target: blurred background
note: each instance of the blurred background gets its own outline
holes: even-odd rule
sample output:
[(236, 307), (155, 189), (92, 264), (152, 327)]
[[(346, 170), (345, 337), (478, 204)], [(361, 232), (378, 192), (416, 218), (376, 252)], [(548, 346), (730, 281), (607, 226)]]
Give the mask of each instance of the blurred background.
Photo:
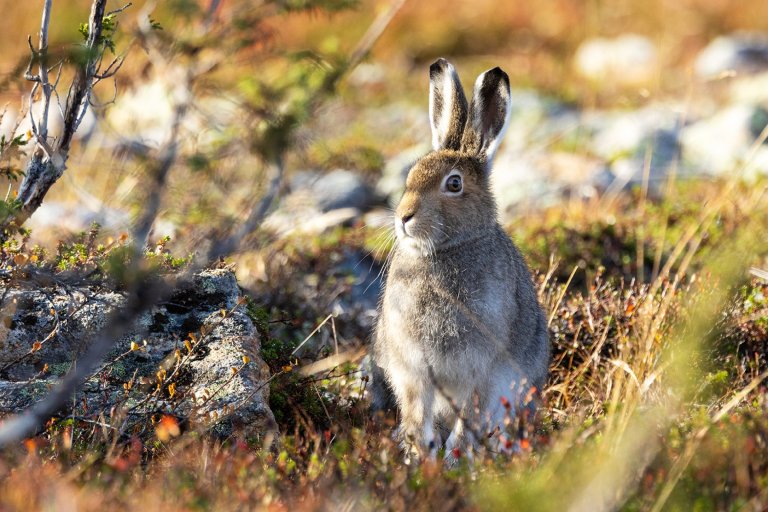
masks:
[[(172, 236), (184, 248), (194, 247), (194, 233), (200, 224), (235, 223), (265, 182), (257, 156), (271, 140), (256, 137), (261, 123), (298, 108), (285, 157), (287, 176), (281, 188), (287, 207), (273, 214), (265, 225), (282, 234), (306, 223), (310, 232), (362, 218), (363, 213), (395, 203), (408, 163), (428, 150), (427, 65), (442, 55), (455, 63), (467, 89), (480, 72), (497, 64), (510, 74), (513, 89), (514, 117), (496, 164), (495, 183), (503, 216), (509, 223), (531, 209), (540, 209), (567, 199), (583, 200), (623, 191), (646, 180), (650, 194), (661, 190), (673, 168), (676, 178), (704, 179), (735, 170), (768, 120), (768, 5), (761, 0), (605, 1), (548, 0), (541, 2), (404, 2), (362, 63), (342, 77), (334, 91), (310, 107), (306, 98), (350, 55), (373, 21), (393, 4), (377, 1), (330, 0), (306, 4), (299, 0), (271, 2), (200, 2), (185, 0), (148, 3), (138, 0), (122, 13), (114, 37), (117, 56), (125, 52), (125, 63), (113, 83), (102, 83), (95, 90), (101, 108), (92, 108), (78, 133), (79, 149), (73, 150), (67, 173), (29, 223), (35, 241), (51, 245), (64, 233), (86, 230), (94, 220), (113, 232), (125, 230), (143, 201), (144, 168), (125, 156), (127, 148), (160, 146), (169, 131), (178, 72), (185, 62), (211, 62), (211, 70), (194, 84), (195, 107), (185, 120), (184, 153), (172, 173), (155, 234)], [(15, 129), (18, 112), (26, 108), (29, 84), (20, 77), (29, 57), (25, 39), (39, 30), (41, 1), (6, 7), (1, 23), (0, 100), (7, 105), (0, 132), (26, 132), (25, 122)], [(51, 48), (66, 49), (82, 39), (77, 27), (88, 18), (88, 1), (54, 1), (50, 34)], [(163, 66), (134, 37), (135, 27), (148, 19), (158, 24), (158, 34), (178, 39)], [(199, 19), (209, 8), (215, 18), (233, 21), (219, 45), (201, 35)], [(766, 172), (768, 152), (762, 151), (744, 172), (748, 175)], [(61, 118), (54, 110), (51, 123)]]

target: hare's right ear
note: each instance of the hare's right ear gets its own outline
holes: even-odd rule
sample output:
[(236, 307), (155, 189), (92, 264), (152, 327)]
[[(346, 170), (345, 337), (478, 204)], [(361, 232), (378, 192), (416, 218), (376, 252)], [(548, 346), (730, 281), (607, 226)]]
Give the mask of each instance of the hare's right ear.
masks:
[(461, 147), (462, 151), (475, 155), (489, 166), (502, 139), (509, 120), (511, 111), (510, 84), (508, 75), (498, 67), (496, 67), (481, 74), (476, 81), (467, 126), (464, 132)]
[(447, 149), (460, 150), (463, 131), (467, 119), (468, 105), (461, 83), (454, 67), (446, 60), (442, 58), (434, 62), (430, 67), (430, 83), (429, 110), (432, 134), (432, 145), (434, 150)]

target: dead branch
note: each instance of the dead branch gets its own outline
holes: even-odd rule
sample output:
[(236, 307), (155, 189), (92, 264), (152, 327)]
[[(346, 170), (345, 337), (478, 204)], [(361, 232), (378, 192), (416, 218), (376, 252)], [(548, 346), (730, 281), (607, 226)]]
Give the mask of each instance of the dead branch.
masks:
[[(238, 250), (244, 237), (257, 228), (277, 196), (283, 176), (283, 154), (287, 147), (275, 148), (274, 155), (268, 163), (272, 172), (265, 194), (251, 209), (242, 226), (229, 235), (214, 241), (208, 255), (191, 265), (184, 274), (162, 279), (143, 271), (141, 255), (158, 209), (168, 173), (175, 162), (181, 122), (192, 100), (191, 82), (197, 74), (193, 72), (187, 78), (186, 97), (177, 106), (172, 130), (152, 174), (152, 190), (144, 211), (134, 230), (134, 255), (126, 269), (126, 275), (131, 276), (125, 307), (113, 313), (102, 331), (97, 334), (86, 351), (56, 388), (40, 401), (20, 414), (10, 417), (0, 424), (0, 448), (36, 433), (46, 421), (64, 407), (73, 394), (93, 373), (116, 341), (135, 328), (135, 322), (138, 317), (169, 297), (182, 281), (216, 260), (230, 255)], [(16, 215), (0, 224), (4, 231), (0, 237), (5, 238), (9, 227), (19, 227), (40, 205), (47, 192), (63, 173), (72, 137), (86, 108), (102, 54), (96, 48), (101, 32), (106, 0), (94, 0), (89, 21), (89, 29), (86, 47), (89, 52), (86, 61), (78, 70), (67, 97), (63, 135), (51, 154), (37, 151), (29, 166), (19, 196), (24, 204)], [(329, 79), (310, 104), (311, 108), (317, 108), (324, 96), (333, 89), (344, 74), (349, 72), (363, 59), (405, 0), (395, 0), (390, 9), (377, 19), (363, 38), (347, 64)], [(212, 0), (210, 17), (219, 1)], [(276, 377), (279, 372), (262, 384), (259, 389)], [(202, 74), (209, 67), (197, 71)], [(45, 0), (49, 6), (52, 0)]]
[[(48, 33), (52, 0), (46, 0), (44, 4), (40, 35), (40, 41), (37, 51), (32, 47), (31, 39), (27, 40), (33, 54), (24, 76), (34, 83), (30, 96), (30, 107), (39, 88), (42, 92), (42, 114), (36, 123), (34, 111), (30, 108), (30, 119), (37, 146), (27, 166), (24, 178), (19, 189), (18, 198), (21, 204), (19, 209), (0, 222), (0, 241), (6, 240), (13, 230), (19, 228), (39, 207), (51, 187), (61, 176), (65, 170), (71, 144), (74, 136), (87, 110), (95, 78), (99, 75), (98, 64), (102, 60), (104, 49), (101, 40), (105, 12), (106, 0), (94, 0), (92, 6), (88, 24), (88, 35), (84, 48), (84, 61), (78, 66), (68, 94), (63, 112), (64, 122), (61, 137), (50, 143), (48, 133), (48, 117), (52, 92), (59, 96), (55, 89), (61, 74), (59, 69), (55, 85), (49, 82), (47, 57), (48, 49)], [(32, 69), (36, 62), (38, 66), (38, 74), (32, 75)]]

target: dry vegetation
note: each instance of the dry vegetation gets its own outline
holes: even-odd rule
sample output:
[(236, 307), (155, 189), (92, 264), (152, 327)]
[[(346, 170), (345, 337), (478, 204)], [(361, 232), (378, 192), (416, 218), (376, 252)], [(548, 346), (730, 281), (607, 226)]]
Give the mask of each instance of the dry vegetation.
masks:
[[(299, 367), (332, 353), (336, 326), (328, 321), (318, 332), (326, 340), (297, 361), (291, 351), (328, 315), (333, 298), (349, 292), (351, 284), (328, 273), (346, 254), (368, 254), (366, 263), (384, 264), (388, 249), (379, 232), (360, 223), (312, 237), (298, 235), (278, 240), (263, 231), (248, 236), (247, 250), (234, 264), (260, 260), (262, 277), (247, 290), (255, 299), (242, 304), (263, 334), (262, 355), (272, 371), (271, 404), (281, 430), (280, 442), (266, 450), (259, 439), (210, 440), (200, 428), (150, 414), (126, 428), (112, 428), (120, 417), (51, 419), (41, 434), (4, 450), (0, 459), (0, 507), (4, 510), (75, 509), (220, 510), (499, 509), (540, 510), (765, 510), (768, 505), (768, 282), (748, 269), (768, 267), (768, 182), (744, 183), (737, 175), (716, 180), (670, 182), (663, 198), (649, 198), (643, 187), (612, 198), (572, 201), (523, 213), (508, 228), (537, 272), (539, 295), (549, 316), (554, 350), (550, 378), (534, 417), (510, 418), (507, 435), (514, 455), (496, 458), (488, 454), (449, 470), (432, 460), (406, 466), (392, 437), (394, 417), (368, 417), (362, 368), (357, 360), (312, 377), (300, 374)], [(635, 105), (646, 100), (634, 91), (603, 91), (574, 77), (568, 63), (575, 46), (587, 36), (638, 31), (654, 37), (667, 52), (652, 97), (677, 94), (690, 88), (687, 69), (691, 55), (713, 35), (739, 29), (768, 30), (768, 4), (760, 0), (740, 2), (738, 7), (717, 0), (584, 2), (563, 0), (498, 8), (495, 2), (407, 2), (376, 46), (370, 60), (385, 63), (391, 74), (375, 86), (357, 89), (336, 74), (375, 15), (370, 2), (332, 16), (327, 10), (348, 7), (343, 0), (329, 2), (315, 11), (287, 14), (269, 2), (267, 12), (242, 19), (250, 25), (221, 33), (230, 39), (212, 45), (212, 35), (190, 34), (175, 17), (193, 16), (194, 1), (174, 0), (151, 14), (162, 26), (161, 42), (177, 53), (159, 65), (126, 32), (116, 37), (117, 46), (133, 48), (117, 81), (118, 94), (154, 76), (188, 65), (200, 54), (214, 64), (190, 86), (199, 98), (236, 93), (243, 111), (242, 124), (225, 125), (220, 139), (198, 152), (197, 140), (184, 150), (169, 178), (161, 215), (177, 223), (177, 236), (146, 259), (166, 273), (190, 263), (183, 258), (210, 235), (239, 222), (255, 181), (263, 182), (274, 147), (285, 153), (288, 172), (306, 165), (333, 168), (342, 162), (375, 174), (384, 159), (414, 141), (404, 135), (382, 138), (342, 119), (410, 97), (420, 102), (425, 85), (424, 63), (441, 54), (457, 56), (470, 74), (502, 58), (515, 84), (531, 85), (582, 105)], [(150, 171), (143, 157), (105, 158), (106, 150), (89, 147), (70, 161), (69, 175), (48, 197), (52, 202), (82, 198), (80, 189), (113, 206), (140, 212)], [(61, 273), (97, 269), (107, 275), (125, 240), (95, 231), (81, 240), (58, 244), (56, 238), (18, 236), (3, 247), (4, 269), (28, 262)], [(37, 30), (38, 7), (18, 4), (0, 19), (0, 42), (19, 52), (4, 56), (1, 94), (12, 102), (27, 88), (17, 77), (25, 62), (24, 36)], [(86, 12), (58, 4), (51, 40), (73, 40)], [(367, 334), (339, 324), (348, 348), (362, 344)], [(292, 54), (308, 47), (316, 53)]]

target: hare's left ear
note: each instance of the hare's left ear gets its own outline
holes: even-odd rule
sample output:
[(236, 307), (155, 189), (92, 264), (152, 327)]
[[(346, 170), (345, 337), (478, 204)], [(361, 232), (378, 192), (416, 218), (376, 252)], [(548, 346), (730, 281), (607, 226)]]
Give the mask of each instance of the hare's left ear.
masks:
[(511, 109), (510, 87), (508, 75), (498, 67), (485, 72), (479, 76), (475, 84), (466, 128), (463, 135), (461, 147), (461, 151), (475, 155), (489, 166), (502, 139), (509, 120)]

